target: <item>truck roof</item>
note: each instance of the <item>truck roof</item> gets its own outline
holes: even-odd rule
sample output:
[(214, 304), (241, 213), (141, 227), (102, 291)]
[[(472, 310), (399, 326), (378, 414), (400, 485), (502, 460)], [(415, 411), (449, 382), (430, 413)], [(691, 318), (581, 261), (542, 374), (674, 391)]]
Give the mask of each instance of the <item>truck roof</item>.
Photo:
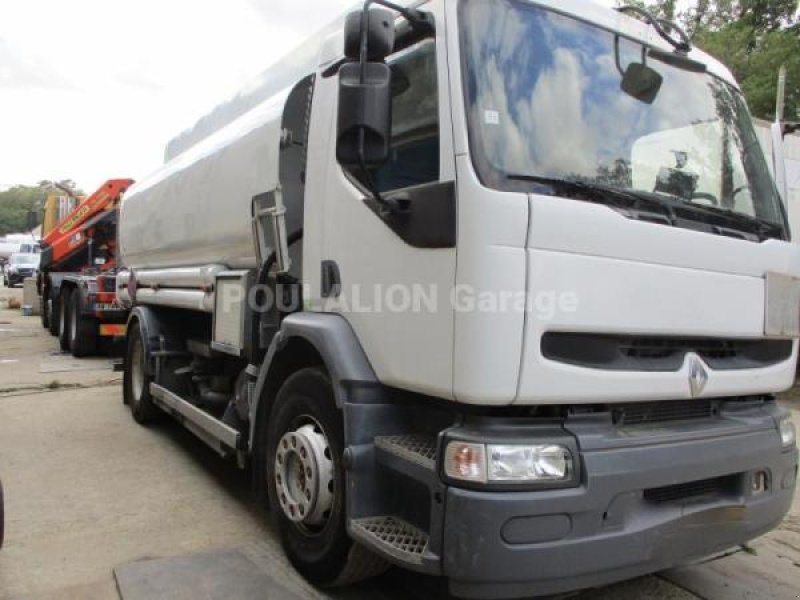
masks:
[[(329, 63), (340, 57), (343, 44), (341, 39), (345, 13), (274, 63), (234, 96), (216, 107), (189, 129), (184, 131), (168, 142), (163, 159), (168, 162), (277, 94), (289, 88), (303, 77), (315, 71), (318, 65)], [(570, 15), (664, 50), (673, 51), (672, 47), (656, 33), (653, 28), (636, 18), (624, 14), (593, 1), (579, 0), (522, 0)], [(727, 67), (703, 51), (694, 47), (688, 56), (707, 65), (710, 73), (738, 88), (736, 81)], [(403, 5), (413, 6), (424, 5), (428, 0), (398, 2)], [(358, 9), (362, 4), (357, 2), (351, 10)]]

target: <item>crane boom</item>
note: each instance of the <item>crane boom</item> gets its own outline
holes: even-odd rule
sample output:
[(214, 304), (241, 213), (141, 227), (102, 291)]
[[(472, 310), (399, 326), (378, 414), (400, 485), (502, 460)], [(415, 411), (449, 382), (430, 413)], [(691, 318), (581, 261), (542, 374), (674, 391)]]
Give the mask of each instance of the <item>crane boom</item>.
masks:
[(111, 218), (115, 215), (122, 195), (134, 181), (130, 179), (114, 179), (107, 181), (94, 193), (82, 201), (42, 239), (42, 269), (58, 270), (73, 257), (85, 249), (91, 240), (91, 236), (87, 234), (87, 230), (103, 221), (106, 217)]

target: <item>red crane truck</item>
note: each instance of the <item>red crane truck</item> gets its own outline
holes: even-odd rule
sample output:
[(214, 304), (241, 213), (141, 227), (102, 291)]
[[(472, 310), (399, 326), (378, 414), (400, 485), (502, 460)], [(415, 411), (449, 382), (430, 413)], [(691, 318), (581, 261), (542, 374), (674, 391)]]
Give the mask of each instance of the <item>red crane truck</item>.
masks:
[(130, 179), (114, 179), (106, 182), (94, 193), (82, 201), (41, 240), (42, 254), (38, 283), (42, 323), (54, 336), (58, 336), (61, 348), (77, 357), (87, 356), (96, 352), (99, 338), (125, 335), (127, 311), (117, 303), (115, 283), (116, 273), (116, 247), (118, 208), (122, 195), (134, 182)]

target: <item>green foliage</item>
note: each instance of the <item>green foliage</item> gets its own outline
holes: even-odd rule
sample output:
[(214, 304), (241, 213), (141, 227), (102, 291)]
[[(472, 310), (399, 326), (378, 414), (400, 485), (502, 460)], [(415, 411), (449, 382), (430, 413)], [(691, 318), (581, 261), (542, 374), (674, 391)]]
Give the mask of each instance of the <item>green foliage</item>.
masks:
[(28, 222), (28, 212), (32, 210), (38, 210), (41, 206), (48, 193), (47, 189), (39, 187), (24, 186), (20, 185), (11, 188), (4, 192), (0, 192), (0, 236), (10, 233), (17, 233), (26, 231)]
[(770, 120), (774, 119), (778, 74), (781, 64), (787, 67), (786, 106), (786, 118), (790, 120), (797, 118), (800, 107), (800, 24), (797, 17), (798, 0), (693, 0), (685, 10), (677, 12), (675, 0), (637, 0), (619, 2), (619, 4), (636, 4), (661, 17), (677, 20), (686, 30), (697, 45), (707, 51), (729, 67), (741, 85), (754, 116)]
[(77, 190), (73, 180), (63, 180), (55, 183), (47, 181), (42, 181), (36, 186), (30, 186), (18, 185), (0, 193), (0, 236), (12, 233), (20, 233), (29, 231), (28, 214), (32, 211), (37, 213), (37, 226), (41, 221), (41, 213), (46, 199), (49, 194), (55, 191), (62, 193), (65, 188), (69, 189), (78, 196), (82, 195), (81, 191)]

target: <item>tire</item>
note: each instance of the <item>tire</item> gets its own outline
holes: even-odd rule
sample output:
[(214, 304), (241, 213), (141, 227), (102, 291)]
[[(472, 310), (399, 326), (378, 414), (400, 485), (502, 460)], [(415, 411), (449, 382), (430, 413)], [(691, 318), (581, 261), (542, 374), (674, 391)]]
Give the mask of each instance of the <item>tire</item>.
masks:
[[(326, 372), (320, 368), (306, 368), (295, 373), (286, 380), (278, 392), (267, 427), (265, 473), (270, 504), (279, 529), (283, 548), (294, 568), (313, 584), (323, 586), (345, 585), (379, 574), (387, 568), (385, 561), (352, 541), (346, 530), (345, 480), (342, 459), (344, 447), (344, 433), (342, 413), (336, 407), (332, 387)], [(309, 488), (318, 490), (307, 503), (302, 496), (309, 497)], [(314, 455), (314, 460), (304, 461), (300, 454), (307, 450), (303, 456)], [(296, 477), (298, 472), (313, 475)], [(292, 440), (300, 441), (292, 448)]]
[(69, 330), (68, 335), (70, 351), (75, 357), (80, 358), (88, 356), (96, 353), (97, 345), (97, 340), (98, 320), (93, 316), (84, 314), (83, 310), (84, 306), (83, 297), (79, 289), (75, 289), (71, 295), (70, 299), (69, 322)]
[(55, 337), (59, 335), (59, 319), (58, 314), (60, 310), (60, 306), (56, 300), (50, 297), (50, 293), (48, 291), (48, 296), (45, 307), (44, 309), (48, 316), (48, 329), (50, 334)]
[(59, 299), (58, 328), (58, 334), (59, 344), (62, 351), (70, 351), (69, 336), (70, 311), (72, 290), (68, 287), (62, 289)]
[(42, 328), (49, 330), (50, 328), (50, 315), (48, 312), (48, 305), (52, 306), (52, 302), (49, 302), (48, 297), (49, 291), (45, 289), (45, 292), (39, 299), (40, 316)]
[(141, 425), (147, 425), (153, 423), (159, 415), (160, 411), (153, 401), (149, 388), (153, 378), (146, 373), (146, 356), (140, 324), (136, 321), (128, 328), (127, 341), (127, 347), (123, 380), (123, 402), (129, 406), (134, 420)]
[(2, 482), (0, 482), (0, 548), (2, 548), (4, 540), (4, 496), (3, 491)]

